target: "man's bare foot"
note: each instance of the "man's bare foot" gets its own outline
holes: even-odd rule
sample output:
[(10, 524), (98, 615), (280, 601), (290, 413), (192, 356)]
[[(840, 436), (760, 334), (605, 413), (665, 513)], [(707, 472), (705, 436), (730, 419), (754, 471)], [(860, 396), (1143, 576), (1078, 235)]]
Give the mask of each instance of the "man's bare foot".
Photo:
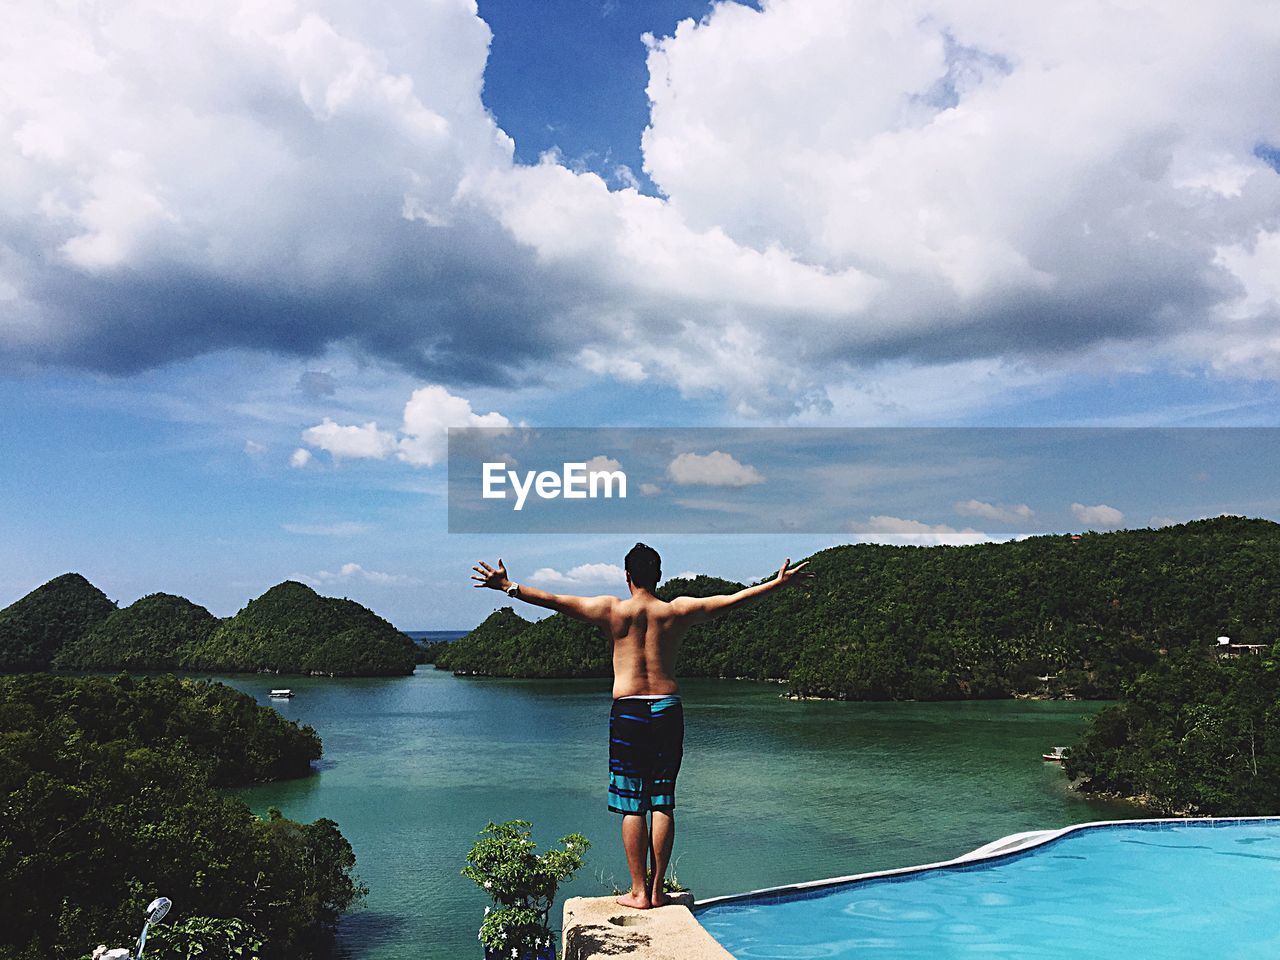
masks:
[(651, 895), (650, 900), (652, 907), (660, 907), (669, 904), (671, 901), (667, 894), (659, 889), (654, 891)]
[(652, 905), (647, 894), (636, 894), (633, 890), (617, 898), (616, 901), (619, 905), (636, 909), (649, 909)]

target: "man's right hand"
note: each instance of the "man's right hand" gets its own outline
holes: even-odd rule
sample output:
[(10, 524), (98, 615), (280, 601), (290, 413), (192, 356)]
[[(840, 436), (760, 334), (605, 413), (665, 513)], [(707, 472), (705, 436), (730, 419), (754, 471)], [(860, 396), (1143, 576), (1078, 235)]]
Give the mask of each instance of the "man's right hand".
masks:
[(485, 587), (505, 592), (511, 586), (511, 582), (508, 578), (506, 568), (500, 558), (495, 569), (483, 561), (477, 561), (477, 565), (472, 568), (474, 572), (471, 579), (476, 582), (472, 585), (477, 588)]

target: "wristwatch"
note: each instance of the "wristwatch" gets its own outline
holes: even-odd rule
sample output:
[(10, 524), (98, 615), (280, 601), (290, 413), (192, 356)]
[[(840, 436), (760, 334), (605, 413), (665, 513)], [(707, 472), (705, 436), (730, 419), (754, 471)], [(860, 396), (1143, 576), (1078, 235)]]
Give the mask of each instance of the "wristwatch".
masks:
[(511, 598), (517, 598), (519, 593), (520, 585), (517, 583), (512, 583), (505, 591), (506, 595)]

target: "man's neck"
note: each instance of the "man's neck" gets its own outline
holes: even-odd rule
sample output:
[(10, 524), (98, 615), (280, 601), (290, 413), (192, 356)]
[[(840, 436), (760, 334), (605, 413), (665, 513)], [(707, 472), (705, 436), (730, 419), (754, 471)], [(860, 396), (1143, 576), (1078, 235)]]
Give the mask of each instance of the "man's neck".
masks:
[(656, 599), (655, 594), (649, 589), (637, 586), (633, 584), (629, 584), (630, 595), (633, 597)]

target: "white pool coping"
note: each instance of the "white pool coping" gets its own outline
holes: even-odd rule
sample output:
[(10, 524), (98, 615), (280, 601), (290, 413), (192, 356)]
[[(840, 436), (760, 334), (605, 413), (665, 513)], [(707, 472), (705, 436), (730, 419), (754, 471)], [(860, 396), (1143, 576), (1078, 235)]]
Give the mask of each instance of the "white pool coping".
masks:
[(950, 860), (771, 887), (699, 900), (694, 903), (695, 913), (705, 907), (764, 897), (780, 897), (790, 893), (806, 892), (828, 887), (974, 864), (998, 859), (1033, 849), (1075, 832), (1096, 828), (1146, 824), (1184, 825), (1206, 823), (1222, 824), (1271, 821), (1280, 822), (1280, 816), (1255, 816), (1251, 817), (1181, 817), (1094, 821), (1070, 825), (1062, 828), (1019, 832), (996, 840)]

